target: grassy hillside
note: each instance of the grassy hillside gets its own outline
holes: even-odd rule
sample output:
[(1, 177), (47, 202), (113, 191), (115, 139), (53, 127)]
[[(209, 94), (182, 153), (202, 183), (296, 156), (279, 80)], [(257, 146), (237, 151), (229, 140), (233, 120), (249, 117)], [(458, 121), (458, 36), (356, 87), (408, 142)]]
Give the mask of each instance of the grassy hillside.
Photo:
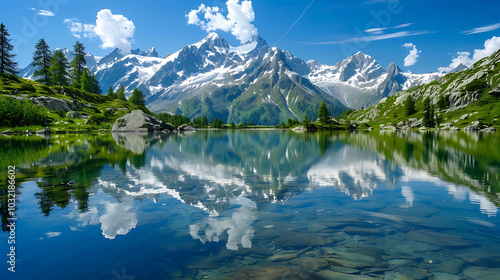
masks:
[[(448, 127), (461, 129), (477, 121), (481, 127), (495, 127), (500, 130), (500, 88), (500, 50), (491, 56), (483, 59), (474, 64), (471, 68), (461, 72), (448, 74), (439, 80), (404, 91), (399, 92), (395, 95), (382, 100), (378, 104), (363, 110), (350, 112), (345, 118), (348, 120), (365, 122), (376, 128), (388, 124), (395, 126), (401, 122), (407, 122), (411, 119), (421, 120), (424, 115), (424, 100), (428, 97), (434, 108), (439, 127)], [(416, 113), (407, 116), (404, 106), (404, 102), (409, 97), (413, 98)]]
[[(148, 113), (152, 113), (147, 108), (116, 99), (103, 95), (90, 93), (76, 88), (65, 86), (48, 86), (12, 75), (6, 74), (0, 74), (0, 132), (9, 129), (12, 131), (35, 131), (43, 128), (49, 126), (55, 131), (78, 132), (83, 132), (101, 130), (110, 130), (116, 119), (134, 110), (140, 109)], [(37, 106), (33, 100), (42, 97), (49, 97), (68, 102), (71, 106), (71, 110), (76, 112), (81, 116), (71, 118), (67, 116), (68, 112), (64, 110), (50, 110), (43, 106)]]

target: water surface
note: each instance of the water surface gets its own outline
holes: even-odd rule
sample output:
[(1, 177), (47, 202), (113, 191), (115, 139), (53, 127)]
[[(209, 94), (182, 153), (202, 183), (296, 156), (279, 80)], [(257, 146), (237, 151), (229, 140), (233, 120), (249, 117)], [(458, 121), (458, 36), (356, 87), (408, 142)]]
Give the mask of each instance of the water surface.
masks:
[(497, 214), (500, 203), (500, 134), (393, 132), (341, 132), (305, 134), (288, 131), (200, 131), (187, 134), (154, 134), (54, 135), (50, 138), (18, 136), (0, 138), (2, 187), (6, 185), (7, 165), (16, 165), (18, 183), (16, 241), (16, 273), (7, 272), (6, 255), (8, 251), (7, 204), (3, 198), (1, 206), (3, 233), (0, 233), (2, 263), (0, 279), (390, 279), (496, 279), (500, 273), (500, 221)]

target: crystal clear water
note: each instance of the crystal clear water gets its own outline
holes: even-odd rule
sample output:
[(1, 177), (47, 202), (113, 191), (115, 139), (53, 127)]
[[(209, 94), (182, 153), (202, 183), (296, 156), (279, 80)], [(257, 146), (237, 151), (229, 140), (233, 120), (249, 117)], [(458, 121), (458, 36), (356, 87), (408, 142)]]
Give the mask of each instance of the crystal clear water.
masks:
[(2, 195), (6, 192), (8, 165), (16, 165), (17, 194), (16, 213), (16, 273), (8, 271), (8, 216), (6, 196), (2, 196), (1, 207), (3, 232), (0, 236), (1, 279), (378, 279), (500, 279), (500, 220), (498, 216), (500, 185), (500, 134), (360, 132), (342, 132), (303, 134), (289, 131), (200, 131), (188, 134), (158, 134), (54, 135), (49, 139), (21, 136), (0, 138), (0, 164)]

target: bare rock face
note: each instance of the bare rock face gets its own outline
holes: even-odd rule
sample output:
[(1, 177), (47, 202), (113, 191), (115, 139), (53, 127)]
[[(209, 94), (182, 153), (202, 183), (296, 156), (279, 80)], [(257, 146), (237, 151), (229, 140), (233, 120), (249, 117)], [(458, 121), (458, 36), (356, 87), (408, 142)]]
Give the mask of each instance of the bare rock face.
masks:
[(36, 97), (32, 99), (33, 103), (39, 106), (43, 106), (50, 110), (68, 112), (73, 110), (71, 109), (75, 106), (72, 101), (68, 100), (64, 100), (51, 97), (42, 96), (40, 97)]
[(176, 128), (173, 125), (165, 122), (151, 115), (147, 114), (140, 110), (136, 110), (118, 119), (115, 123), (112, 128), (112, 132), (151, 132), (155, 131), (172, 130)]

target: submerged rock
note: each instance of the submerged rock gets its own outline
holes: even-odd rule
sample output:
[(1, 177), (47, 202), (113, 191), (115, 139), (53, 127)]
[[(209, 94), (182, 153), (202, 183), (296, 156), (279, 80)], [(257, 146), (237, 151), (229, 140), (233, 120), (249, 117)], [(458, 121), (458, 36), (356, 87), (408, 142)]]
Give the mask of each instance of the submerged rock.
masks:
[(324, 271), (317, 272), (316, 275), (322, 279), (329, 280), (366, 280), (379, 279), (370, 276), (364, 275), (356, 275), (346, 274), (330, 270), (322, 270)]
[(332, 241), (328, 239), (318, 235), (306, 233), (299, 233), (297, 234), (293, 234), (281, 236), (276, 239), (277, 242), (286, 246), (296, 247), (297, 246), (323, 246), (327, 244), (332, 243)]
[(301, 267), (314, 270), (318, 270), (329, 266), (329, 264), (325, 259), (313, 257), (299, 257), (301, 258), (294, 259), (290, 261), (290, 263)]
[(460, 248), (473, 247), (479, 245), (471, 241), (466, 240), (458, 236), (454, 235), (435, 232), (424, 230), (413, 230), (408, 233), (408, 236), (415, 240), (419, 241), (438, 246), (450, 248)]
[(278, 253), (280, 254), (275, 254), (267, 258), (267, 260), (272, 262), (279, 261), (284, 261), (296, 258), (298, 257), (298, 255), (294, 253)]

